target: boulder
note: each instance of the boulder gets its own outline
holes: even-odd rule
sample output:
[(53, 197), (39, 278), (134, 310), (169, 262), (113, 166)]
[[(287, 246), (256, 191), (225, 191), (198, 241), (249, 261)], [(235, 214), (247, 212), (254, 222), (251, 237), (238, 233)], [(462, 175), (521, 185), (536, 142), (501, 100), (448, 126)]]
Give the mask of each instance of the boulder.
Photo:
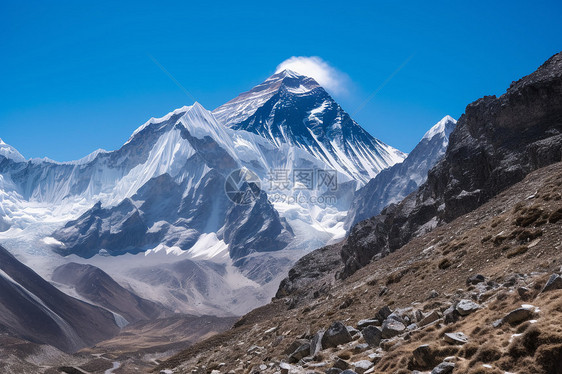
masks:
[(397, 311), (395, 311), (388, 316), (387, 319), (392, 319), (401, 323), (405, 325), (407, 324), (406, 318), (400, 313)]
[(297, 362), (304, 358), (305, 357), (309, 356), (311, 348), (309, 343), (307, 342), (296, 349), (289, 357), (289, 359), (293, 362)]
[(468, 285), (476, 285), (476, 284), (485, 282), (485, 278), (483, 275), (477, 274), (467, 278), (466, 283)]
[(557, 274), (553, 274), (549, 279), (545, 285), (542, 291), (543, 292), (551, 291), (552, 290), (562, 289), (562, 278), (561, 276)]
[(363, 328), (362, 334), (367, 344), (371, 347), (375, 348), (379, 346), (382, 338), (382, 334), (381, 330), (374, 326), (369, 326), (364, 329)]
[(310, 345), (310, 356), (314, 356), (320, 351), (323, 349), (321, 341), (324, 333), (324, 330), (320, 330), (315, 334), (311, 340)]
[(444, 311), (443, 316), (444, 314), (444, 320), (445, 324), (453, 323), (457, 321), (460, 317), (460, 313), (456, 310), (455, 306), (450, 307)]
[(513, 324), (517, 324), (530, 319), (534, 316), (534, 312), (531, 309), (527, 308), (519, 308), (510, 312), (505, 316), (503, 317), (502, 322), (504, 323)]
[(406, 327), (403, 323), (400, 322), (393, 319), (386, 319), (382, 326), (382, 338), (386, 339), (391, 338), (400, 334), (405, 331)]
[(352, 337), (353, 338), (354, 338), (359, 334), (359, 330), (358, 330), (351, 326), (346, 326), (346, 327), (348, 331)]
[(451, 362), (443, 362), (440, 364), (431, 371), (431, 374), (447, 374), (452, 373), (455, 367), (455, 363)]
[(377, 311), (376, 315), (376, 319), (382, 322), (389, 317), (392, 313), (391, 309), (387, 306), (384, 306)]
[(422, 319), (419, 323), (419, 326), (424, 326), (436, 321), (441, 318), (441, 316), (439, 312), (435, 310), (433, 311)]
[(435, 365), (435, 358), (433, 353), (429, 345), (422, 345), (413, 350), (413, 355), (414, 361), (416, 365), (422, 368), (427, 368), (431, 367)]
[(458, 345), (462, 345), (467, 343), (468, 342), (468, 338), (464, 333), (460, 332), (457, 332), (453, 333), (445, 333), (444, 336), (444, 340), (448, 343)]
[(382, 359), (383, 355), (380, 353), (375, 352), (368, 355), (369, 360), (375, 364), (375, 365)]
[(281, 374), (290, 374), (288, 373), (292, 371), (292, 366), (290, 364), (283, 362), (281, 362), (279, 366), (280, 366), (280, 368)]
[(342, 322), (336, 321), (326, 330), (321, 339), (321, 344), (324, 349), (328, 348), (337, 347), (338, 345), (347, 343), (353, 340), (347, 328)]
[(364, 320), (360, 320), (357, 324), (357, 328), (361, 330), (366, 327), (369, 326), (379, 326), (382, 324), (376, 319), (362, 319)]
[[(283, 352), (285, 355), (289, 355), (293, 353), (297, 349), (303, 345), (310, 342), (306, 339), (297, 339), (291, 343)], [(252, 353), (251, 350), (259, 350), (259, 347), (255, 346), (252, 346), (248, 351), (248, 353)]]
[(456, 307), (456, 309), (461, 316), (465, 316), (470, 314), (480, 308), (480, 306), (472, 301), (470, 300), (464, 299), (459, 301)]
[(368, 360), (359, 360), (361, 361), (353, 362), (351, 365), (358, 374), (362, 374), (375, 365), (370, 361)]
[(349, 368), (350, 367), (348, 362), (340, 358), (339, 358), (334, 362), (333, 367), (336, 368), (343, 370), (345, 370)]

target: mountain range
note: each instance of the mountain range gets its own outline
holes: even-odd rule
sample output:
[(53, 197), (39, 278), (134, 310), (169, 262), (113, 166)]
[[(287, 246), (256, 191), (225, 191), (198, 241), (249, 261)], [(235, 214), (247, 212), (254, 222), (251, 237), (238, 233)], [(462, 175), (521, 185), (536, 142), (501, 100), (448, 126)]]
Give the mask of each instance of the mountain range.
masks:
[[(100, 267), (142, 296), (164, 304), (172, 309), (193, 313), (241, 313), (261, 304), (273, 295), (285, 271), (304, 253), (345, 236), (345, 217), (360, 188), (384, 169), (403, 162), (407, 155), (374, 138), (358, 125), (314, 79), (286, 70), (272, 75), (266, 81), (211, 112), (198, 104), (178, 109), (161, 118), (153, 118), (138, 128), (120, 149), (113, 151), (98, 150), (80, 160), (62, 163), (47, 159), (27, 160), (12, 147), (2, 142), (0, 150), (0, 185), (2, 205), (0, 212), (0, 240), (24, 258), (36, 263), (37, 272), (49, 279), (55, 267), (64, 265), (69, 257)], [(257, 188), (257, 196), (246, 204), (238, 204), (225, 189), (232, 177), (245, 170), (255, 176), (257, 184), (236, 185), (245, 194)], [(435, 155), (442, 153), (444, 129), (436, 128), (432, 131), (441, 136)], [(201, 273), (199, 282), (184, 283), (194, 269)], [(171, 273), (163, 271), (177, 261), (191, 265), (177, 268)], [(420, 170), (420, 175), (436, 160), (430, 159)], [(116, 259), (106, 266), (108, 256)], [(321, 183), (322, 177), (335, 183)], [(236, 306), (242, 297), (248, 302)], [(309, 179), (295, 180), (300, 174)], [(235, 295), (225, 299), (224, 292)]]
[[(59, 162), (47, 159), (26, 159), (14, 148), (0, 141), (0, 243), (17, 256), (17, 261), (5, 250), (6, 258), (19, 265), (21, 278), (3, 277), (14, 291), (26, 296), (22, 299), (5, 296), (11, 313), (19, 307), (29, 314), (41, 309), (44, 332), (33, 336), (34, 326), (24, 328), (16, 317), (2, 321), (12, 336), (71, 352), (109, 338), (127, 341), (118, 331), (125, 328), (133, 335), (148, 336), (147, 321), (161, 321), (153, 326), (169, 329), (180, 321), (206, 321), (206, 314), (218, 316), (217, 324), (227, 329), (230, 319), (268, 302), (292, 265), (303, 255), (317, 248), (341, 240), (354, 222), (377, 214), (384, 206), (398, 201), (425, 181), (427, 171), (442, 157), (455, 121), (447, 116), (432, 127), (409, 156), (379, 141), (358, 125), (314, 79), (286, 70), (274, 74), (264, 82), (211, 112), (198, 103), (174, 110), (162, 118), (153, 118), (138, 128), (119, 149), (112, 151), (98, 150), (77, 161)], [(88, 318), (105, 325), (87, 337), (81, 329)], [(49, 301), (59, 297), (58, 308), (53, 307), (27, 284), (41, 284)], [(71, 315), (58, 309), (81, 310)]]

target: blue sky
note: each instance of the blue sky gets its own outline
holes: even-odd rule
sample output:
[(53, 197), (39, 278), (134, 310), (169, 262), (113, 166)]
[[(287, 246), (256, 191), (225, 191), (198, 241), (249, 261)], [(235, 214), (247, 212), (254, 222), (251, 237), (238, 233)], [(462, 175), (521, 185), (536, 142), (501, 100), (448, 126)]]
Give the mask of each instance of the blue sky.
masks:
[[(153, 56), (208, 109), (213, 109), (267, 78), (281, 62), (293, 56), (318, 56), (347, 77), (343, 89), (332, 93), (340, 104), (374, 136), (406, 152), (410, 151), (431, 125), (448, 113), (458, 119), (467, 104), (484, 95), (503, 93), (512, 81), (531, 72), (549, 57), (562, 49), (561, 3), (557, 1), (534, 2), (506, 1), (437, 2), (395, 1), (313, 1), (274, 2), (145, 2), (78, 2), (72, 1), (10, 2), (0, 3), (0, 69), (0, 138), (14, 146), (26, 157), (47, 157), (61, 161), (77, 159), (98, 148), (115, 149), (125, 142), (133, 130), (152, 117), (159, 117), (178, 107), (191, 104), (192, 100), (167, 77), (148, 56)], [(406, 61), (404, 67), (365, 104), (360, 105)]]

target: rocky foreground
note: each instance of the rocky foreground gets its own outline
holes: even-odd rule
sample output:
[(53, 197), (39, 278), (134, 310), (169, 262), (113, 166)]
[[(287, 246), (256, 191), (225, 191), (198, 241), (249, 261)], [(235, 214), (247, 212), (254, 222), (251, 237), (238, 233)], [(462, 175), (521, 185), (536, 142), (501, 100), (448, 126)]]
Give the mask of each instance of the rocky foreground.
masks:
[(332, 374), (409, 373), (562, 373), (562, 260), (559, 255), (562, 248), (562, 162), (538, 170), (476, 210), (413, 240), (401, 249), (371, 263), (343, 281), (330, 281), (334, 276), (310, 281), (311, 294), (296, 298), (288, 295), (243, 317), (233, 329), (192, 347), (158, 366), (154, 372), (171, 373), (328, 373)]

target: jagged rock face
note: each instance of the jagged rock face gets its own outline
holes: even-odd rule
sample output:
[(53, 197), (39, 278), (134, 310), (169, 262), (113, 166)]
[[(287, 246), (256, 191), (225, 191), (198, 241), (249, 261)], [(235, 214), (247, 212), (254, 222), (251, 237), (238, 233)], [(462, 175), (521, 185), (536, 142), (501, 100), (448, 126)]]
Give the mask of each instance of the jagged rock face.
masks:
[[(224, 238), (225, 242), (230, 244), (230, 254), (232, 259), (239, 259), (248, 255), (254, 252), (271, 252), (283, 249), (292, 238), (294, 234), (291, 228), (288, 224), (285, 219), (281, 218), (267, 198), (265, 193), (261, 193), (257, 199), (250, 204), (246, 205), (231, 205), (226, 215), (226, 222), (224, 232)], [(246, 217), (252, 217), (251, 221)]]
[(345, 222), (346, 230), (349, 230), (352, 226), (361, 221), (377, 215), (387, 206), (392, 203), (397, 203), (419, 187), (426, 180), (428, 171), (442, 158), (447, 148), (449, 137), (456, 125), (456, 121), (451, 116), (446, 116), (429, 130), (404, 161), (382, 171), (374, 178), (370, 180), (367, 184), (356, 192)]
[(522, 180), (530, 171), (562, 160), (562, 54), (557, 54), (544, 63), (537, 71), (513, 83), (502, 97), (486, 96), (467, 106), (449, 140), (449, 146), (444, 157), (429, 173), (426, 183), (399, 204), (388, 207), (378, 216), (355, 225), (341, 253), (345, 266), (342, 276), (346, 277), (367, 264), (376, 255), (396, 250), (408, 242), (412, 237), (425, 233), (441, 223), (448, 222), (475, 209), (506, 188)]
[(336, 244), (321, 248), (310, 253), (298, 260), (290, 270), (288, 276), (282, 280), (278, 290), (276, 294), (276, 298), (282, 298), (290, 295), (295, 298), (314, 297), (316, 291), (324, 291), (322, 288), (329, 287), (328, 283), (333, 282), (335, 271), (341, 267), (341, 258), (339, 252), (341, 248), (341, 244)]

